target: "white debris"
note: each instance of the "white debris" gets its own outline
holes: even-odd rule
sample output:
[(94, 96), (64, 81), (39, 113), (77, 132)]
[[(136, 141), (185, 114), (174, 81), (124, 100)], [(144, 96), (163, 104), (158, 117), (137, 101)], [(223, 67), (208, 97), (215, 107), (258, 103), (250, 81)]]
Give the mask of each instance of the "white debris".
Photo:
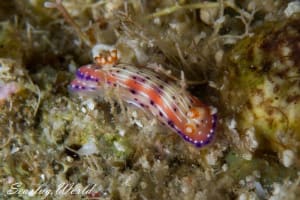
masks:
[(199, 35), (198, 33), (198, 35), (194, 36), (193, 40), (195, 44), (198, 44), (199, 42), (207, 37), (207, 34), (203, 31), (201, 31)]
[(6, 180), (6, 183), (10, 185), (14, 183), (15, 181), (14, 177), (10, 176), (8, 176)]
[(256, 195), (260, 198), (258, 199), (266, 199), (267, 195), (267, 193), (262, 186), (260, 182), (256, 181), (254, 183)]
[(212, 25), (215, 21), (218, 14), (218, 8), (204, 8), (206, 9), (201, 9), (200, 12), (200, 17), (203, 22), (209, 25)]
[(90, 140), (89, 142), (85, 144), (78, 150), (78, 154), (81, 155), (85, 156), (90, 155), (97, 153), (98, 153), (98, 149), (93, 140)]
[(251, 154), (253, 153), (248, 152), (244, 152), (246, 153), (242, 154), (242, 158), (249, 161), (252, 160), (253, 155)]
[(150, 163), (149, 162), (146, 157), (147, 156), (143, 156), (139, 158), (137, 164), (140, 164), (141, 165), (143, 169), (145, 169), (149, 170), (151, 167)]
[(256, 128), (252, 127), (248, 129), (247, 130), (245, 134), (246, 136), (247, 145), (250, 151), (254, 151), (258, 146), (258, 142), (255, 135), (255, 129)]
[(154, 24), (159, 25), (161, 25), (161, 19), (158, 17), (157, 17), (153, 19)]
[(126, 130), (122, 128), (121, 129), (120, 128), (118, 132), (119, 134), (119, 135), (123, 137), (124, 135), (125, 137)]
[(221, 49), (216, 52), (214, 57), (217, 65), (220, 66), (221, 66), (224, 54), (224, 51)]
[(292, 49), (290, 47), (286, 46), (285, 46), (281, 48), (281, 52), (283, 56), (288, 56), (292, 53)]
[(243, 193), (239, 195), (238, 200), (257, 200), (258, 199), (255, 193), (253, 192), (246, 192), (248, 193)]
[(207, 154), (206, 155), (205, 157), (208, 164), (212, 166), (215, 165), (216, 165), (217, 159), (217, 157), (215, 153), (214, 152), (213, 150), (212, 152), (211, 152)]
[(284, 11), (284, 13), (286, 16), (287, 17), (291, 17), (293, 14), (298, 13), (300, 12), (300, 1), (296, 0), (297, 1), (290, 2), (287, 7)]
[(113, 142), (115, 143), (113, 143), (117, 151), (124, 152), (125, 152), (125, 147), (120, 143), (116, 141)]
[(286, 149), (288, 150), (285, 150), (282, 152), (281, 159), (282, 164), (286, 167), (290, 167), (294, 162), (295, 158), (295, 154), (292, 150)]
[(227, 123), (228, 128), (231, 130), (235, 130), (235, 129), (237, 125), (237, 123), (235, 119), (232, 119), (232, 121), (231, 119), (229, 123)]
[(43, 181), (44, 181), (46, 177), (45, 178), (45, 174), (41, 174), (40, 177)]
[(225, 22), (225, 16), (221, 16), (221, 17), (217, 19), (214, 23), (215, 25), (219, 25)]
[(87, 100), (83, 102), (83, 106), (84, 105), (91, 111), (95, 109), (96, 105), (95, 101), (92, 99), (87, 99)]
[(19, 151), (21, 149), (19, 147), (13, 146), (13, 148), (12, 148), (10, 153), (13, 154)]
[(210, 106), (210, 114), (212, 115), (216, 114), (218, 110), (217, 109), (216, 107)]
[(282, 185), (278, 183), (274, 183), (273, 185), (273, 189), (272, 196), (268, 199), (271, 200), (277, 200), (286, 199), (284, 198), (289, 195), (287, 193), (288, 191), (288, 185), (290, 184), (284, 184)]
[(225, 173), (228, 169), (228, 166), (229, 165), (225, 164), (222, 166), (222, 169)]
[(132, 122), (131, 120), (132, 123), (137, 125), (138, 127), (143, 128), (144, 126), (142, 122), (142, 120), (141, 122), (138, 118), (138, 115), (137, 110), (136, 112), (135, 110), (131, 112), (132, 118)]
[(78, 67), (77, 67), (76, 63), (72, 60), (71, 61), (68, 65), (68, 71), (72, 73), (75, 73)]
[(28, 194), (29, 197), (32, 197), (36, 195), (36, 192), (32, 189), (30, 190), (29, 190), (27, 194)]
[(87, 111), (88, 110), (84, 107), (81, 108), (82, 113), (86, 113)]
[(130, 188), (137, 187), (135, 186), (139, 183), (140, 175), (138, 173), (133, 173), (129, 175), (125, 175), (124, 185), (128, 187), (132, 187)]

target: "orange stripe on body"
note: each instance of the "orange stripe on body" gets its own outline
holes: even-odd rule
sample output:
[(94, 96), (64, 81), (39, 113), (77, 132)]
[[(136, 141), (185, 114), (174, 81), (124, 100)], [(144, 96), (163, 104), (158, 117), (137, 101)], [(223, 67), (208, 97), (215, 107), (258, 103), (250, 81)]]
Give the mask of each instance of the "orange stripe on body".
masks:
[(115, 77), (111, 75), (107, 75), (106, 77), (106, 81), (112, 84), (116, 83), (117, 81), (116, 77)]
[(124, 84), (129, 88), (138, 92), (140, 91), (144, 91), (143, 90), (144, 87), (140, 84), (134, 80), (130, 79), (126, 79), (128, 80), (124, 81)]
[[(125, 85), (129, 88), (135, 90), (137, 93), (140, 92), (147, 94), (150, 103), (151, 99), (153, 101), (155, 105), (159, 106), (167, 116), (166, 116), (168, 120), (171, 120), (177, 128), (182, 129), (184, 126), (172, 109), (166, 105), (160, 93), (153, 88), (147, 88), (138, 82), (134, 80), (129, 79), (125, 81)], [(167, 122), (164, 123), (168, 124)]]

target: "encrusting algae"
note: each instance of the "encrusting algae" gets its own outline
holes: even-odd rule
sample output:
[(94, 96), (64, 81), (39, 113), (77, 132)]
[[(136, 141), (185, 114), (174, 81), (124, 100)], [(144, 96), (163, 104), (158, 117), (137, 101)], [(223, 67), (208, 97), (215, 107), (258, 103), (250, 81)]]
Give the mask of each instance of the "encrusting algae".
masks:
[[(2, 1), (0, 5), (0, 199), (193, 199), (298, 199), (300, 195), (299, 188), (299, 156), (300, 128), (297, 122), (300, 117), (299, 102), (300, 52), (299, 1), (261, 1), (255, 0), (233, 1), (228, 0), (208, 1), (174, 0), (146, 1), (103, 0), (95, 1), (66, 0), (40, 1), (25, 0), (21, 1)], [(119, 62), (140, 68), (147, 68), (155, 74), (163, 73), (206, 104), (218, 108), (218, 117), (214, 140), (204, 148), (197, 148), (187, 143), (167, 128), (160, 125), (157, 119), (139, 109), (114, 99), (109, 92), (105, 94), (104, 100), (96, 95), (79, 97), (68, 90), (77, 70), (81, 66), (94, 63), (92, 48), (100, 44), (115, 48), (120, 55)]]
[[(241, 137), (246, 137), (251, 133), (257, 142), (257, 144), (254, 150), (259, 149), (265, 151), (272, 151), (277, 152), (282, 163), (288, 167), (294, 162), (299, 162), (298, 158), (300, 147), (300, 129), (298, 121), (300, 118), (300, 89), (299, 74), (300, 62), (299, 58), (300, 48), (300, 40), (299, 17), (296, 17), (279, 22), (271, 22), (267, 23), (256, 31), (253, 37), (248, 37), (238, 42), (228, 55), (228, 61), (224, 78), (225, 87), (222, 92), (225, 101), (230, 102), (228, 109), (232, 110), (237, 121), (235, 129), (241, 133)], [(290, 152), (292, 161), (284, 161), (284, 155), (287, 151)]]

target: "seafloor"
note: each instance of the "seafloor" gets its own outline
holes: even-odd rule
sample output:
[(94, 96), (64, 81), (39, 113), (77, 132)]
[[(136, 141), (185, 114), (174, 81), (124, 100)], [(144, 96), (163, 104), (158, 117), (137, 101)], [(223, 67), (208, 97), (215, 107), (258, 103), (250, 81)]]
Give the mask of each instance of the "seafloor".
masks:
[[(300, 199), (300, 2), (281, 0), (221, 0), (217, 1), (177, 0), (64, 0), (61, 5), (59, 0), (13, 0), (0, 2), (0, 199), (175, 199), (196, 200), (235, 199), (244, 200), (251, 199), (290, 200)], [(214, 140), (204, 148), (197, 148), (182, 139), (170, 129), (160, 126), (155, 117), (123, 102), (117, 98), (116, 90), (106, 92), (104, 98), (96, 94), (81, 96), (69, 91), (68, 87), (78, 67), (93, 62), (91, 51), (96, 44), (105, 44), (117, 49), (120, 54), (119, 62), (139, 67), (162, 66), (158, 74), (169, 70), (178, 82), (186, 84), (186, 89), (207, 104), (216, 108), (218, 117)]]

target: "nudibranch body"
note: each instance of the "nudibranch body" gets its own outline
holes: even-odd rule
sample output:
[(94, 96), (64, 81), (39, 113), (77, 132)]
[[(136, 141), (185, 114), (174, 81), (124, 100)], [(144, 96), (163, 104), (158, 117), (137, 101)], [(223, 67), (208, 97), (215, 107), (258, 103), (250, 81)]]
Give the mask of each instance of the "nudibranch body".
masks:
[(118, 96), (122, 100), (127, 103), (132, 104), (155, 116), (159, 121), (170, 128), (181, 136), (185, 140), (191, 143), (197, 147), (201, 147), (210, 143), (214, 135), (216, 127), (216, 112), (214, 108), (206, 105), (183, 89), (179, 84), (172, 80), (167, 75), (156, 73), (146, 68), (141, 69), (133, 66), (122, 64), (116, 64), (117, 58), (117, 50), (112, 50), (105, 57), (101, 54), (95, 58), (96, 63), (83, 66), (78, 69), (76, 75), (76, 79), (72, 81), (70, 87), (72, 91), (93, 94), (103, 93), (106, 88), (112, 89)]

